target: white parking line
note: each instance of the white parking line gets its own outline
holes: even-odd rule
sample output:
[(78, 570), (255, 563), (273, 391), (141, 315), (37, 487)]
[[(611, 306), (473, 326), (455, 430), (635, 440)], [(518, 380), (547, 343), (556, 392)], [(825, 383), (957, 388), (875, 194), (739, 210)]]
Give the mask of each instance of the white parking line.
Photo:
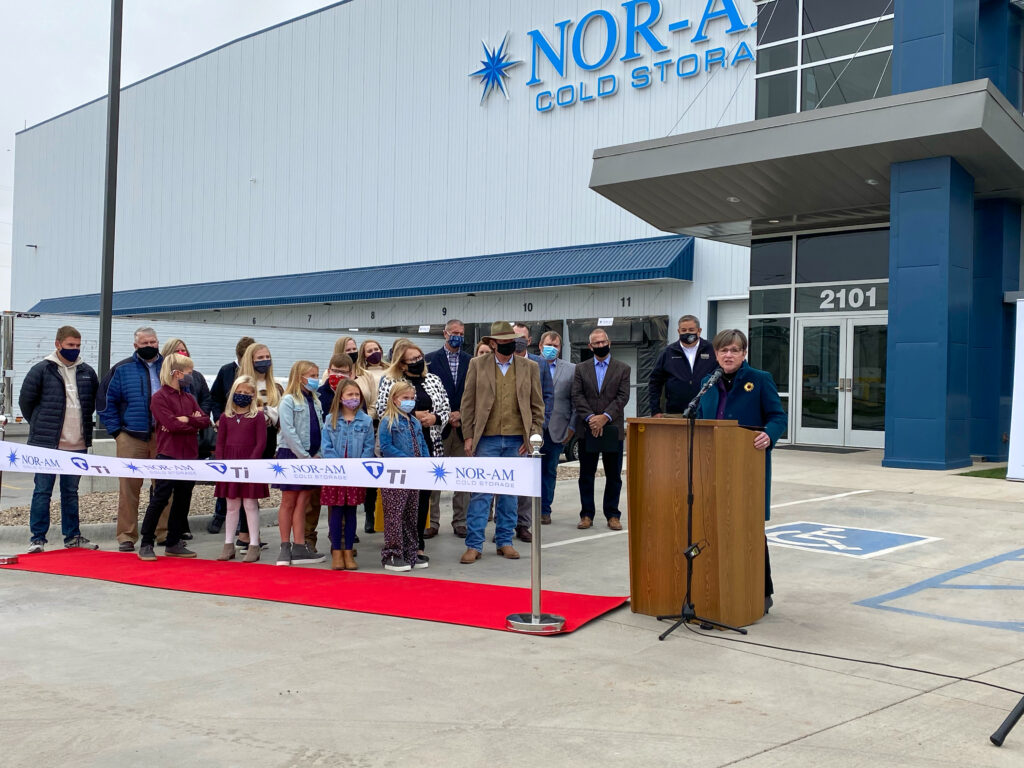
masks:
[(589, 541), (601, 538), (620, 535), (628, 532), (625, 529), (621, 531), (613, 531), (566, 540), (549, 543), (540, 545), (544, 549), (585, 541)]
[(861, 494), (873, 492), (872, 490), (857, 490), (838, 494), (801, 500), (772, 505), (770, 509), (775, 509), (814, 502), (830, 500)]

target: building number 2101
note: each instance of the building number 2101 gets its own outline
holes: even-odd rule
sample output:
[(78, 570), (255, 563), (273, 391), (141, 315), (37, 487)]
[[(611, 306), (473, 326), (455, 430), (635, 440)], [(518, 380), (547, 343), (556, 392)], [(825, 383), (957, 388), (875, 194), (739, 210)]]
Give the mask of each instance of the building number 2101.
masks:
[(859, 309), (863, 307), (874, 308), (877, 302), (877, 290), (875, 286), (865, 290), (857, 286), (848, 290), (844, 288), (836, 290), (830, 289), (821, 290), (820, 296), (821, 302), (818, 309), (825, 310), (840, 310), (848, 308)]

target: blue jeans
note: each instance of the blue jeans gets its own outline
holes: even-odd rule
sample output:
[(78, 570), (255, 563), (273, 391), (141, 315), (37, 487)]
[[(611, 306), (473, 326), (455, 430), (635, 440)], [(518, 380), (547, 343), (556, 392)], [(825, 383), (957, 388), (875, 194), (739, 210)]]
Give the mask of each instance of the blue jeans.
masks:
[[(53, 491), (58, 475), (38, 473), (34, 475), (34, 489), (30, 509), (30, 530), (31, 540), (45, 542), (50, 525), (50, 505)], [(60, 475), (61, 528), (65, 544), (80, 535), (79, 520), (79, 501), (78, 494), (80, 475)], [(76, 451), (76, 453), (85, 453), (85, 451)]]
[(563, 444), (551, 440), (546, 428), (543, 435), (544, 441), (541, 449), (542, 457), (542, 502), (541, 511), (542, 515), (550, 516), (556, 483), (559, 460), (564, 448)]
[[(467, 526), (466, 547), (482, 552), (488, 515), (493, 494), (487, 493), (472, 493), (467, 511)], [(496, 545), (500, 547), (512, 544), (517, 517), (517, 497), (509, 495), (498, 495), (495, 507), (496, 533)], [(474, 455), (481, 458), (504, 457), (518, 457), (523, 441), (522, 436), (482, 436), (474, 449)]]

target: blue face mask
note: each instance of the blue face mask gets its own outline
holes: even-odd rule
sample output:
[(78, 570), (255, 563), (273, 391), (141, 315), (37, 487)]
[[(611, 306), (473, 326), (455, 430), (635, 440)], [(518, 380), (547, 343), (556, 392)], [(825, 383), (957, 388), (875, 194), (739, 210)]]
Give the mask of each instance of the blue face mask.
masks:
[(451, 348), (455, 349), (459, 349), (462, 345), (464, 341), (464, 335), (453, 335), (448, 336), (448, 344)]
[(544, 345), (541, 350), (543, 358), (547, 360), (551, 361), (555, 360), (558, 356), (558, 350), (555, 346)]
[(313, 392), (317, 391), (319, 387), (319, 380), (316, 378), (306, 378), (305, 381), (307, 389)]
[(63, 349), (63, 348), (59, 350), (59, 355), (69, 362), (75, 362), (78, 358), (80, 353), (80, 349)]
[(232, 396), (232, 400), (234, 404), (242, 408), (249, 408), (253, 400), (253, 395), (237, 393)]
[(415, 400), (409, 399), (404, 399), (399, 401), (399, 407), (402, 412), (408, 414), (412, 412), (415, 408)]
[(266, 374), (270, 369), (272, 364), (272, 360), (266, 360), (255, 361), (253, 364), (255, 371), (261, 374)]

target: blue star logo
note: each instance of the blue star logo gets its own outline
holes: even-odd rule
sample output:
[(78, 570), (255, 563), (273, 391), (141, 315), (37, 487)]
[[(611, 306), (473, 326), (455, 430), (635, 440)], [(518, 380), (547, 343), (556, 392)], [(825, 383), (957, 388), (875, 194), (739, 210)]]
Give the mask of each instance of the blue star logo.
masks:
[(7, 457), (10, 465), (16, 465), (18, 458), (16, 451), (12, 449)]
[(485, 56), (481, 61), (482, 68), (474, 72), (470, 73), (470, 77), (478, 77), (483, 85), (483, 93), (480, 101), (482, 105), (492, 90), (499, 89), (508, 101), (509, 97), (504, 81), (509, 78), (507, 70), (522, 63), (520, 60), (511, 60), (505, 49), (508, 37), (507, 32), (500, 46), (489, 49), (486, 42), (482, 43)]
[(275, 462), (275, 463), (271, 464), (270, 467), (276, 475), (280, 476), (285, 474), (285, 469), (281, 464)]
[(432, 472), (435, 479), (435, 485), (439, 480), (446, 483), (446, 479), (450, 472), (441, 464), (434, 463), (433, 466)]
[(137, 472), (141, 471), (134, 463), (128, 462), (130, 463), (125, 463), (124, 466), (128, 469), (133, 472)]

